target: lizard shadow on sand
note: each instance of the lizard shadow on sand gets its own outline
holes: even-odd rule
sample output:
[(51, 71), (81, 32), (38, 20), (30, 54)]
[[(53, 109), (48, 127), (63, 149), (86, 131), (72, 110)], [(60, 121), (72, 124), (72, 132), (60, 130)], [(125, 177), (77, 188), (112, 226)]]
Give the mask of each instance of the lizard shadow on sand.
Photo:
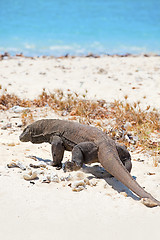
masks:
[[(88, 173), (90, 173), (97, 178), (101, 179), (102, 177), (106, 182), (106, 183), (110, 185), (115, 190), (120, 193), (121, 192), (126, 192), (128, 197), (130, 197), (134, 199), (135, 200), (139, 200), (139, 198), (123, 184), (119, 181), (113, 177), (102, 167), (100, 165), (96, 165), (92, 166), (83, 165), (83, 172)], [(136, 177), (133, 176), (133, 177), (136, 181)]]
[[(130, 191), (126, 186), (116, 179), (109, 174), (104, 168), (99, 165), (93, 165), (91, 166), (83, 164), (82, 171), (86, 173), (90, 173), (91, 174), (97, 178), (101, 179), (102, 177), (106, 182), (106, 183), (110, 185), (115, 190), (120, 193), (121, 192), (126, 192), (128, 196), (129, 197), (133, 198), (135, 200), (139, 200), (139, 198)], [(39, 161), (45, 162), (46, 164), (50, 164), (52, 161), (48, 159), (44, 159), (36, 156), (32, 156), (34, 157)], [(133, 176), (134, 180), (135, 179), (137, 178)]]
[(36, 161), (45, 162), (46, 164), (50, 164), (52, 161), (49, 159), (45, 159), (35, 156), (32, 155), (28, 157), (31, 157), (29, 158), (36, 160)]

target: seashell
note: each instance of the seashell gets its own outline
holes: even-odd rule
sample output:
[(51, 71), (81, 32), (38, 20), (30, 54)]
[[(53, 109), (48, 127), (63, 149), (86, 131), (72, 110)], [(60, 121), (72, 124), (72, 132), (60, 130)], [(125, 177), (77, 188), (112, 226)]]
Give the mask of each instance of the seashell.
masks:
[(85, 178), (84, 181), (86, 185), (90, 185), (90, 182), (88, 178)]
[(27, 155), (26, 158), (30, 158), (36, 161), (39, 159), (35, 156), (33, 155)]
[(26, 107), (22, 107), (17, 105), (18, 106), (12, 106), (14, 107), (10, 108), (10, 112), (11, 111), (15, 113), (21, 113), (25, 111), (28, 111), (29, 113), (30, 109), (31, 108)]
[(155, 175), (157, 173), (153, 172), (148, 172), (147, 175)]
[(31, 171), (27, 174), (23, 175), (23, 178), (26, 180), (33, 180), (37, 178), (37, 172), (35, 171), (33, 172)]
[(12, 168), (17, 167), (17, 166), (15, 162), (12, 162), (8, 164), (7, 165), (8, 168)]
[(53, 172), (49, 175), (47, 175), (43, 177), (42, 182), (48, 183), (53, 182), (59, 183), (60, 180), (59, 179), (58, 175), (55, 173)]
[(22, 170), (26, 170), (26, 166), (20, 162), (18, 160), (16, 163), (17, 167), (18, 167)]
[(78, 186), (80, 187), (72, 188), (72, 192), (73, 191), (79, 192), (85, 189), (85, 187), (83, 186)]
[(12, 124), (10, 123), (7, 124), (1, 127), (2, 130), (6, 130), (7, 128), (11, 128), (12, 126)]
[(33, 170), (29, 169), (28, 175), (32, 175), (32, 171)]
[(81, 191), (85, 189), (86, 185), (84, 181), (85, 180), (78, 180), (80, 181), (76, 181), (73, 183), (72, 183), (71, 187), (72, 185), (72, 191), (76, 191), (77, 192)]
[(95, 180), (94, 178), (90, 180), (90, 186), (92, 186), (92, 187), (97, 185), (97, 183), (98, 183), (96, 179)]
[(77, 172), (76, 177), (77, 179), (81, 180), (85, 178), (85, 174), (82, 172)]
[(22, 127), (23, 126), (22, 122), (19, 122), (15, 125), (18, 127)]
[(141, 202), (148, 207), (155, 207), (159, 205), (152, 200), (148, 198), (143, 198), (142, 197)]
[(46, 168), (47, 164), (45, 163), (37, 162), (39, 163), (33, 164), (32, 163), (28, 166), (35, 168), (42, 168), (40, 167), (45, 168)]
[(12, 160), (12, 162), (8, 164), (7, 165), (8, 168), (12, 168), (17, 167), (21, 169), (22, 170), (26, 170), (26, 166), (24, 165), (19, 161)]
[(127, 197), (128, 196), (126, 192), (120, 192), (121, 195), (125, 197)]
[(58, 176), (56, 172), (52, 171), (51, 174), (52, 177), (57, 176)]
[(85, 187), (86, 185), (85, 181), (84, 180), (80, 180), (78, 181), (74, 181), (76, 182), (72, 183), (72, 187), (75, 188), (80, 187), (78, 186), (82, 186)]
[(59, 183), (59, 179), (58, 175), (51, 175), (50, 178), (51, 182), (54, 182)]
[(124, 128), (127, 130), (129, 130), (132, 126), (133, 125), (129, 122), (127, 122), (124, 124)]
[(60, 179), (61, 181), (65, 181), (65, 177), (62, 176)]
[(43, 169), (41, 169), (37, 171), (37, 174), (43, 174), (41, 175), (45, 174), (45, 171)]
[(51, 181), (49, 176), (44, 176), (42, 180), (42, 183), (50, 183)]
[(69, 181), (73, 180), (73, 178), (71, 174), (70, 174), (65, 178), (68, 182)]
[(104, 195), (111, 197), (112, 197), (112, 194), (111, 193), (107, 193)]

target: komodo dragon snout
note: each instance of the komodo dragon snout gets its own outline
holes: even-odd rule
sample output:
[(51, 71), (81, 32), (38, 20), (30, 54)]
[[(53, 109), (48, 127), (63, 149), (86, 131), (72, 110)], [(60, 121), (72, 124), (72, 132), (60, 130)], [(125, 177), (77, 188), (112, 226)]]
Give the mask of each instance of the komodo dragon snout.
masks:
[(21, 135), (19, 137), (20, 141), (25, 142), (31, 141), (32, 139), (31, 132), (29, 127), (26, 127), (23, 131)]

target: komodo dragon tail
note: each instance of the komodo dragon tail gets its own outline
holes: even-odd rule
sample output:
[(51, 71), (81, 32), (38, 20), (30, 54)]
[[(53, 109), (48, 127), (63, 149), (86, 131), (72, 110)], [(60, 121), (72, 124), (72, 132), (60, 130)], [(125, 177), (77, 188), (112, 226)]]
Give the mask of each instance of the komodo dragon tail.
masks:
[(108, 141), (104, 141), (99, 144), (99, 148), (98, 155), (99, 161), (106, 170), (118, 180), (126, 186), (137, 195), (142, 199), (144, 204), (149, 207), (160, 206), (160, 202), (156, 200), (153, 196), (144, 190), (133, 178), (124, 166), (120, 160), (118, 155), (117, 152), (116, 148), (112, 142), (110, 144)]

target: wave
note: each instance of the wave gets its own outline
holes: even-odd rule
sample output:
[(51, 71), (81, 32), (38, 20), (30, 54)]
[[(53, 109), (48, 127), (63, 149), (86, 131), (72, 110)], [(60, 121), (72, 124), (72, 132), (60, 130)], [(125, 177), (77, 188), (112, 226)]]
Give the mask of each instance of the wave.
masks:
[(98, 42), (93, 42), (92, 44), (86, 45), (75, 44), (67, 45), (61, 45), (41, 46), (36, 46), (35, 44), (31, 43), (24, 43), (23, 46), (9, 47), (0, 47), (0, 53), (7, 52), (8, 52), (12, 55), (14, 55), (18, 53), (22, 53), (26, 56), (40, 56), (45, 55), (52, 56), (52, 55), (57, 57), (60, 56), (68, 55), (79, 56), (86, 55), (90, 53), (98, 55), (102, 55), (111, 54), (111, 55), (116, 54), (124, 54), (128, 53), (133, 54), (144, 54), (151, 53), (160, 54), (160, 51), (150, 48), (139, 46), (133, 46), (121, 45), (116, 47), (111, 47), (105, 46)]

